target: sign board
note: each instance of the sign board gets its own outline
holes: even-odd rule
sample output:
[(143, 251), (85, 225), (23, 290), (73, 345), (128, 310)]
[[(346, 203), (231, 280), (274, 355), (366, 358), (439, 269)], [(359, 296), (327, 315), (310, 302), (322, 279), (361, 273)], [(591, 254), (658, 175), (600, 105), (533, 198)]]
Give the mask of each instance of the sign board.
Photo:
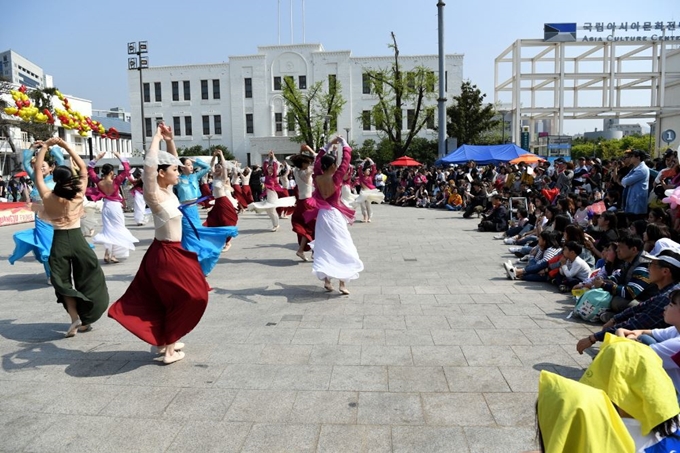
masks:
[(544, 24), (544, 42), (575, 42), (577, 39), (577, 23), (554, 23), (552, 24)]
[(522, 132), (521, 133), (521, 148), (527, 151), (530, 151), (530, 133), (525, 131), (524, 131)]
[(661, 139), (668, 144), (676, 140), (676, 135), (675, 131), (671, 129), (666, 129), (661, 135)]
[[(680, 41), (680, 35), (676, 35), (675, 31), (680, 29), (680, 22), (672, 21), (645, 21), (617, 22), (613, 21), (591, 22), (586, 22), (581, 25), (574, 23), (558, 23), (544, 24), (544, 42), (573, 42), (577, 41), (588, 42), (608, 42), (625, 41), (645, 42), (668, 41)], [(583, 30), (584, 36), (578, 38), (576, 30)]]

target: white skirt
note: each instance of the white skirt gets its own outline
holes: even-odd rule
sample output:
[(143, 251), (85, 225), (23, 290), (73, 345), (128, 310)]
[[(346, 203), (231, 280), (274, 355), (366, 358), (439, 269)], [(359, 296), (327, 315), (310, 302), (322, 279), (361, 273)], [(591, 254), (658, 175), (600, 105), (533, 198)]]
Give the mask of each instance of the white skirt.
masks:
[(103, 201), (100, 200), (93, 202), (84, 198), (84, 214), (81, 218), (81, 230), (85, 238), (86, 237), (93, 237), (95, 230), (99, 225), (98, 219), (103, 207)]
[(269, 209), (283, 208), (290, 207), (294, 206), (296, 202), (296, 197), (287, 197), (279, 198), (277, 192), (269, 189), (266, 192), (266, 200), (262, 202), (254, 202), (248, 205), (248, 210), (254, 211), (259, 213), (264, 212)]
[(384, 200), (384, 194), (377, 189), (366, 189), (362, 188), (358, 196), (354, 202), (354, 207), (359, 206), (363, 203), (366, 202), (370, 203), (375, 202), (381, 204)]
[(137, 190), (134, 193), (134, 219), (137, 225), (145, 225), (149, 221), (151, 214), (150, 209), (146, 208), (146, 203), (143, 195), (144, 194)]
[(355, 201), (358, 196), (352, 192), (349, 186), (344, 183), (341, 188), (341, 202), (348, 207), (352, 208)]
[(129, 256), (129, 251), (135, 250), (134, 243), (138, 242), (138, 239), (134, 237), (126, 227), (124, 214), (122, 208), (122, 203), (105, 199), (102, 210), (102, 221), (103, 225), (102, 232), (93, 237), (93, 243), (103, 244), (107, 250), (112, 250), (113, 255), (117, 258), (125, 258)]
[(317, 216), (314, 241), (309, 244), (314, 251), (312, 272), (318, 279), (332, 278), (347, 281), (359, 278), (359, 274), (364, 268), (350, 234), (345, 217), (335, 208), (329, 209), (320, 209)]

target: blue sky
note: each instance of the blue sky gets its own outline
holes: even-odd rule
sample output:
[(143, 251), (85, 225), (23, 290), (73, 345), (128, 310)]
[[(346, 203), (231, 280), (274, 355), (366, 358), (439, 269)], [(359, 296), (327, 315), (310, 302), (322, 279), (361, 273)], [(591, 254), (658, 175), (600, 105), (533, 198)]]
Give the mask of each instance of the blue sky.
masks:
[[(277, 0), (208, 0), (151, 2), (142, 0), (96, 1), (73, 1), (23, 0), (3, 9), (3, 24), (0, 30), (0, 50), (12, 49), (37, 64), (54, 77), (55, 85), (65, 93), (92, 100), (94, 109), (104, 109), (116, 106), (130, 107), (127, 97), (127, 41), (145, 40), (149, 42), (151, 66), (174, 65), (228, 61), (229, 55), (255, 54), (259, 45), (277, 44)], [(616, 22), (680, 20), (680, 4), (679, 0), (541, 1), (518, 0), (514, 1), (492, 0), (461, 1), (445, 0), (445, 52), (465, 54), (464, 77), (475, 83), (493, 100), (493, 59), (515, 40), (522, 38), (542, 38), (544, 22)], [(355, 56), (389, 55), (390, 32), (395, 31), (402, 54), (437, 54), (437, 0), (306, 0), (306, 43), (322, 43), (326, 50), (351, 50)], [(290, 0), (281, 0), (281, 43), (290, 43)], [(294, 42), (302, 42), (301, 0), (294, 0)]]

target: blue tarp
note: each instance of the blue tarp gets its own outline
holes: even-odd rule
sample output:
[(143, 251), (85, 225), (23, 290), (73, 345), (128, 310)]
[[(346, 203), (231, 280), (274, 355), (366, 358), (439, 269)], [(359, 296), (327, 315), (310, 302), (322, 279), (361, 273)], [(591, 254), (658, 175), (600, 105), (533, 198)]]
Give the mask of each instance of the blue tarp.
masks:
[(469, 161), (474, 161), (479, 165), (497, 164), (500, 162), (508, 162), (528, 152), (514, 144), (504, 144), (502, 145), (490, 145), (486, 146), (468, 145), (463, 145), (456, 150), (444, 157), (436, 161), (434, 165), (464, 164)]

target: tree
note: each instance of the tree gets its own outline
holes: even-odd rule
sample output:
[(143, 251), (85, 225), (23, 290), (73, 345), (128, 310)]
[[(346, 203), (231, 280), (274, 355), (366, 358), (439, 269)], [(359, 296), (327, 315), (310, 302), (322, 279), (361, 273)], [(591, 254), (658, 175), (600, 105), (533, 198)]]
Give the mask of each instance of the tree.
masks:
[[(292, 77), (284, 76), (282, 86), (283, 96), (288, 109), (288, 116), (285, 120), (294, 122), (299, 133), (293, 140), (299, 143), (305, 143), (314, 149), (318, 149), (325, 144), (326, 135), (337, 131), (337, 119), (346, 102), (341, 95), (341, 83), (334, 78), (329, 78), (327, 82), (320, 81), (313, 84), (304, 91), (299, 89)], [(324, 90), (326, 83), (328, 87)]]
[(177, 148), (178, 156), (208, 156), (212, 155), (213, 151), (219, 148), (223, 153), (225, 160), (234, 160), (235, 156), (230, 152), (226, 146), (222, 145), (213, 145), (208, 149), (204, 148), (200, 145), (196, 145), (191, 147), (181, 147)]
[(654, 145), (654, 137), (650, 137), (649, 133), (645, 135), (634, 135), (626, 136), (620, 139), (613, 139), (607, 140), (597, 139), (575, 138), (572, 142), (571, 156), (573, 160), (580, 157), (595, 156), (604, 159), (609, 159), (621, 157), (627, 149), (640, 149), (646, 151), (650, 148), (650, 139), (652, 150)]
[[(405, 155), (418, 133), (427, 125), (434, 128), (434, 118), (435, 106), (427, 105), (427, 101), (434, 99), (437, 79), (433, 71), (421, 66), (405, 72), (401, 68), (399, 58), (399, 50), (394, 32), (391, 33), (393, 43), (388, 46), (394, 53), (394, 62), (389, 69), (368, 70), (365, 74), (370, 92), (377, 97), (378, 101), (370, 111), (370, 115), (362, 114), (358, 121), (364, 123), (368, 122), (378, 130), (382, 138), (389, 141), (393, 150), (393, 157), (397, 158)], [(404, 110), (406, 106), (407, 114), (406, 134), (404, 137)]]
[(487, 94), (482, 94), (476, 85), (472, 85), (470, 81), (464, 81), (461, 86), (461, 94), (453, 98), (455, 103), (447, 108), (447, 133), (449, 137), (456, 137), (459, 144), (478, 144), (483, 134), (487, 131), (497, 128), (501, 122), (498, 118), (493, 104), (488, 103), (484, 106), (484, 99)]

